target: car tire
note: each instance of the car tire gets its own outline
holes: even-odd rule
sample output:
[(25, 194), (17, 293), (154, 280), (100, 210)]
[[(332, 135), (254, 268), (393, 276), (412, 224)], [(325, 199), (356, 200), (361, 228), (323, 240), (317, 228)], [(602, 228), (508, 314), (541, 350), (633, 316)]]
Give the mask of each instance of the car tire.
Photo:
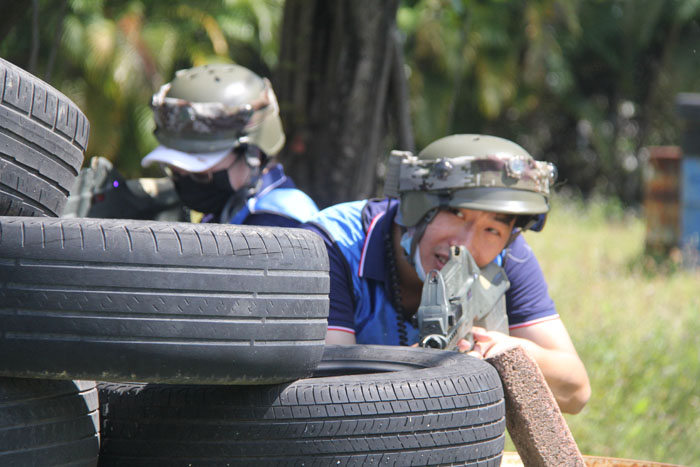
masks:
[(99, 448), (99, 432), (98, 395), (94, 382), (9, 378), (0, 378), (0, 465), (39, 466), (97, 466)]
[(502, 386), (496, 370), (483, 361), (464, 354), (431, 349), (358, 345), (354, 346), (328, 346), (313, 378), (301, 379), (288, 384), (261, 386), (194, 386), (99, 383), (103, 442), (99, 465), (164, 466), (254, 465), (258, 466), (311, 465), (444, 465), (499, 466), (505, 439), (505, 411)]
[(127, 220), (0, 217), (0, 361), (0, 376), (206, 384), (256, 384), (285, 382), (310, 375), (322, 357), (327, 326), (329, 281), (327, 252), (319, 236), (303, 229)]
[(88, 119), (69, 98), (38, 78), (5, 60), (0, 58), (0, 215), (15, 216), (41, 216), (58, 217), (66, 203), (83, 161), (84, 153), (88, 143), (89, 129)]

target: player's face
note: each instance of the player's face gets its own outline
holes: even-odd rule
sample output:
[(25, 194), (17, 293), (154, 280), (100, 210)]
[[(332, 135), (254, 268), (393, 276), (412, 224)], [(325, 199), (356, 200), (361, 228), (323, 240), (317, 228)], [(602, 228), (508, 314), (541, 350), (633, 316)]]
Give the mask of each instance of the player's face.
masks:
[(188, 172), (174, 166), (170, 166), (171, 171), (180, 176), (187, 176), (200, 183), (211, 183), (214, 173), (224, 170), (226, 170), (228, 175), (230, 185), (234, 190), (238, 190), (247, 183), (250, 175), (250, 169), (245, 162), (245, 158), (237, 156), (238, 155), (232, 152), (212, 167), (205, 171), (199, 172)]
[(515, 223), (515, 217), (510, 215), (459, 208), (447, 210), (441, 210), (426, 228), (424, 234), (419, 243), (421, 262), (426, 273), (434, 269), (440, 270), (449, 259), (450, 247), (461, 245), (467, 248), (480, 268), (484, 267), (494, 260), (499, 253), (504, 249), (509, 239)]

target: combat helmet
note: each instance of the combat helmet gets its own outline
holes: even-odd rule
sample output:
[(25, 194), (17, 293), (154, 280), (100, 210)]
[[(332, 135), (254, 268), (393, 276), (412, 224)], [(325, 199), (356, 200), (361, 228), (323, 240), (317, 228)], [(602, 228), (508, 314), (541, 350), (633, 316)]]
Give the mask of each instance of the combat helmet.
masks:
[(178, 71), (172, 81), (163, 85), (153, 97), (151, 103), (156, 124), (155, 136), (162, 145), (185, 153), (196, 154), (214, 153), (229, 150), (241, 143), (253, 144), (270, 156), (276, 155), (284, 144), (285, 138), (279, 115), (279, 109), (275, 94), (268, 79), (261, 77), (244, 67), (233, 64), (210, 64)]
[(549, 162), (537, 161), (523, 148), (515, 143), (500, 137), (472, 134), (457, 134), (438, 139), (424, 148), (417, 157), (406, 151), (393, 151), (389, 160), (385, 185), (385, 195), (400, 198), (400, 222), (406, 227), (416, 226), (428, 215), (443, 207), (464, 208), (517, 215), (523, 221), (517, 224), (524, 229), (541, 230), (549, 207), (550, 188), (556, 178), (556, 167)]

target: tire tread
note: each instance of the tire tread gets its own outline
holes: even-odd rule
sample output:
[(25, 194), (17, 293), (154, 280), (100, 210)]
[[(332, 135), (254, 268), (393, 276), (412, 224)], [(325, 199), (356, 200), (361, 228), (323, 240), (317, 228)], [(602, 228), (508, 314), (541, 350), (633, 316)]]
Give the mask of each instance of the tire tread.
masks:
[(88, 143), (89, 121), (70, 99), (46, 83), (18, 67), (0, 58), (0, 148), (0, 215), (48, 216), (57, 217), (65, 204), (83, 162), (83, 155)]
[[(386, 374), (309, 378), (282, 385), (255, 387), (172, 386), (102, 382), (98, 385), (103, 412), (102, 427), (104, 442), (101, 456), (103, 464), (164, 465), (214, 465), (218, 462), (233, 465), (357, 465), (377, 460), (388, 465), (498, 465), (504, 445), (505, 411), (502, 387), (496, 371), (484, 362), (457, 354), (437, 357), (417, 349), (387, 350), (377, 346), (356, 346), (370, 348), (368, 354), (389, 353), (398, 361), (415, 353), (426, 362), (427, 368)], [(330, 346), (326, 353), (353, 351)]]
[(61, 465), (96, 466), (99, 449), (99, 407), (97, 390), (94, 382), (84, 381), (68, 381), (33, 379), (0, 378), (0, 430), (4, 433), (0, 437), (0, 465), (30, 465), (57, 466)]
[[(319, 236), (301, 229), (104, 219), (4, 217), (0, 219), (0, 301), (0, 353), (18, 356), (0, 361), (0, 375), (22, 377), (65, 377), (66, 370), (73, 379), (106, 379), (159, 382), (254, 383), (287, 381), (309, 375), (322, 355), (327, 325), (329, 280), (327, 254)], [(26, 355), (39, 353), (46, 358), (32, 360)], [(93, 356), (89, 359), (76, 359), (75, 352)], [(151, 354), (163, 357), (162, 363), (150, 358)]]

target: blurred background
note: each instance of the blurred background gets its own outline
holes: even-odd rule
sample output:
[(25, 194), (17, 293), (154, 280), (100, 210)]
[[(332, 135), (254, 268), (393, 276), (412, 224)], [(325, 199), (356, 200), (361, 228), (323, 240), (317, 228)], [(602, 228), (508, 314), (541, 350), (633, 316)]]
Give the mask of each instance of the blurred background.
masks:
[[(484, 132), (514, 139), (536, 156), (556, 163), (565, 189), (587, 197), (593, 194), (613, 195), (626, 205), (638, 205), (643, 199), (643, 167), (649, 155), (647, 146), (679, 144), (682, 127), (675, 108), (676, 93), (700, 91), (700, 2), (695, 0), (575, 1), (513, 1), (427, 0), (334, 2), (266, 0), (138, 1), (112, 0), (33, 0), (22, 3), (6, 1), (0, 9), (0, 55), (57, 87), (81, 107), (91, 122), (90, 144), (86, 156), (100, 155), (109, 159), (129, 177), (140, 175), (139, 159), (156, 146), (149, 103), (151, 95), (179, 69), (211, 62), (236, 62), (272, 79), (281, 100), (288, 133), (297, 129), (289, 110), (295, 106), (308, 119), (313, 107), (298, 103), (287, 89), (288, 73), (301, 73), (303, 58), (289, 48), (330, 49), (314, 56), (327, 62), (315, 67), (317, 78), (306, 78), (304, 88), (331, 86), (341, 95), (345, 82), (350, 86), (362, 60), (372, 60), (371, 51), (359, 58), (331, 61), (333, 57), (384, 48), (387, 41), (399, 41), (407, 87), (409, 123), (418, 150), (439, 137), (458, 132)], [(399, 144), (393, 125), (384, 125), (374, 158), (380, 160), (391, 148), (410, 145), (406, 138)], [(376, 99), (381, 97), (381, 71), (362, 86)], [(381, 112), (384, 121), (401, 112), (390, 101)], [(376, 193), (377, 182), (372, 185), (352, 198)], [(324, 205), (339, 201), (330, 196), (318, 201)], [(374, 34), (368, 48), (364, 34)], [(339, 72), (328, 69), (335, 65), (345, 66)], [(288, 143), (300, 141), (289, 133)], [(374, 109), (363, 108), (365, 115), (372, 115)], [(335, 156), (320, 148), (328, 160)], [(318, 133), (305, 139), (323, 138)]]
[[(678, 236), (680, 162), (687, 123), (678, 112), (678, 94), (700, 92), (700, 0), (553, 0), (525, 1), (441, 0), (206, 0), (194, 1), (57, 0), (3, 1), (0, 6), (0, 56), (33, 73), (66, 94), (86, 113), (92, 127), (85, 163), (93, 156), (105, 156), (128, 178), (144, 176), (139, 160), (156, 146), (149, 103), (152, 94), (179, 69), (214, 62), (237, 62), (271, 79), (279, 99), (288, 142), (280, 158), (297, 183), (322, 206), (380, 194), (385, 157), (392, 148), (418, 150), (437, 138), (454, 133), (486, 133), (513, 139), (538, 158), (555, 162), (560, 174), (548, 229), (527, 237), (541, 261), (554, 299), (590, 373), (594, 394), (586, 410), (568, 420), (582, 453), (698, 465), (700, 430), (700, 338), (697, 260), (690, 268)], [(655, 154), (673, 154), (671, 173), (654, 166)], [(649, 189), (650, 179), (665, 186)], [(657, 234), (670, 227), (671, 237)]]

